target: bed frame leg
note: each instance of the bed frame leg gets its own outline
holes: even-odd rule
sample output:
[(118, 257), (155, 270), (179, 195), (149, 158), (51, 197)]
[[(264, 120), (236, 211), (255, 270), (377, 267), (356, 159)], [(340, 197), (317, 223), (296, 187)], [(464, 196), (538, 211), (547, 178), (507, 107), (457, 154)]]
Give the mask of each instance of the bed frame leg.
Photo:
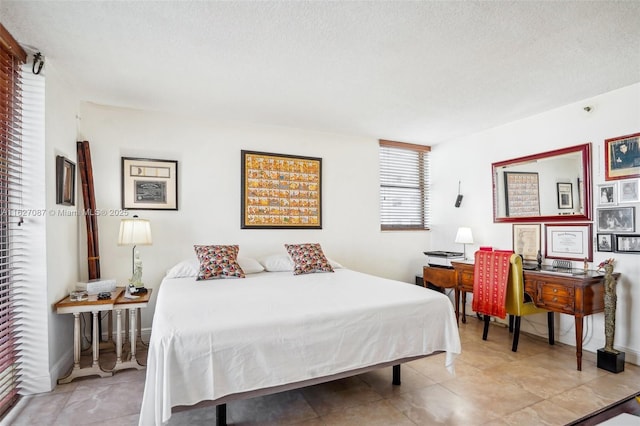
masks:
[(216, 406), (216, 426), (227, 426), (227, 412), (226, 408), (227, 408), (226, 404), (221, 404)]
[(401, 365), (399, 364), (393, 366), (393, 375), (392, 384), (395, 385), (401, 385)]

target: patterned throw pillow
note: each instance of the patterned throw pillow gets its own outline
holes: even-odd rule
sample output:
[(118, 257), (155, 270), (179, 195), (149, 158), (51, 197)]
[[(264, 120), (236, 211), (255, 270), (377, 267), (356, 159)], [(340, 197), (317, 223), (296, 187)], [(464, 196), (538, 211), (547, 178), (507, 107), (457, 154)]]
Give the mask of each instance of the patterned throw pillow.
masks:
[(218, 278), (228, 277), (245, 278), (245, 273), (237, 262), (237, 256), (239, 249), (239, 245), (194, 245), (195, 252), (200, 262), (200, 266), (197, 280), (206, 280)]
[(316, 243), (307, 243), (303, 244), (285, 244), (286, 249), (294, 263), (294, 275), (317, 272), (317, 271), (334, 272), (332, 267), (322, 251), (320, 244)]

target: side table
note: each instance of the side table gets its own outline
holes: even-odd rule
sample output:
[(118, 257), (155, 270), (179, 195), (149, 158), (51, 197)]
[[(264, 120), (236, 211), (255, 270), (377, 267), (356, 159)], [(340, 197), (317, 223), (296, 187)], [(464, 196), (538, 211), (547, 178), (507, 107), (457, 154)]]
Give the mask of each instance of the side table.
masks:
[[(116, 315), (116, 363), (111, 371), (114, 372), (120, 370), (132, 368), (139, 369), (146, 368), (136, 360), (136, 344), (137, 340), (141, 335), (141, 321), (136, 325), (136, 317), (139, 316), (139, 308), (147, 308), (151, 294), (152, 289), (147, 289), (147, 293), (142, 294), (135, 298), (127, 298), (124, 292), (115, 300), (114, 308)], [(130, 353), (130, 359), (126, 361), (122, 361), (122, 310), (125, 309), (129, 311), (129, 329)]]
[[(58, 379), (58, 384), (63, 384), (71, 382), (74, 378), (93, 375), (97, 375), (101, 377), (113, 376), (113, 371), (106, 371), (102, 370), (98, 362), (99, 356), (99, 345), (98, 324), (100, 320), (99, 316), (99, 312), (112, 310), (116, 301), (121, 295), (124, 290), (123, 288), (118, 288), (111, 293), (110, 299), (98, 300), (96, 295), (90, 295), (88, 299), (83, 301), (71, 301), (69, 296), (62, 299), (55, 304), (55, 309), (58, 314), (66, 314), (70, 313), (74, 315), (74, 364), (70, 373), (62, 378)], [(92, 337), (92, 352), (93, 358), (91, 367), (80, 368), (80, 361), (81, 344), (80, 321), (80, 313), (91, 312), (93, 316)]]

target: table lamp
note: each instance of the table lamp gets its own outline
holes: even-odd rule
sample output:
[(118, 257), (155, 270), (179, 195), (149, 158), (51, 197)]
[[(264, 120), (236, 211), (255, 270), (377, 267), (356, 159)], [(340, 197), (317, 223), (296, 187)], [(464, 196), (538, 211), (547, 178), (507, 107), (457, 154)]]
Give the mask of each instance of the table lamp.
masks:
[(132, 219), (122, 219), (119, 232), (118, 245), (133, 245), (132, 254), (132, 276), (129, 282), (129, 290), (133, 293), (138, 291), (136, 290), (145, 286), (141, 281), (142, 271), (142, 263), (136, 250), (136, 245), (151, 245), (152, 241), (150, 221), (145, 219), (141, 219), (135, 214)]
[(466, 261), (466, 244), (473, 244), (473, 238), (471, 228), (467, 227), (459, 227), (455, 239), (455, 243), (463, 244), (463, 252), (464, 258)]

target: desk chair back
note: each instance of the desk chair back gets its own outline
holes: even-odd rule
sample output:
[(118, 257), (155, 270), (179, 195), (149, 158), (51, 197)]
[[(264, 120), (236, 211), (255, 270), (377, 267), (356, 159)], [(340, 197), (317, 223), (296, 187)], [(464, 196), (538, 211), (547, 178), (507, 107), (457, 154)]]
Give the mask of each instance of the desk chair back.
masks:
[(511, 268), (510, 269), (510, 279), (507, 287), (506, 304), (506, 310), (509, 315), (509, 330), (514, 332), (512, 351), (516, 352), (519, 338), (521, 316), (542, 313), (547, 313), (547, 317), (549, 340), (550, 345), (554, 345), (554, 318), (553, 313), (544, 309), (538, 308), (530, 298), (525, 302), (525, 288), (521, 256), (513, 254), (510, 259)]

